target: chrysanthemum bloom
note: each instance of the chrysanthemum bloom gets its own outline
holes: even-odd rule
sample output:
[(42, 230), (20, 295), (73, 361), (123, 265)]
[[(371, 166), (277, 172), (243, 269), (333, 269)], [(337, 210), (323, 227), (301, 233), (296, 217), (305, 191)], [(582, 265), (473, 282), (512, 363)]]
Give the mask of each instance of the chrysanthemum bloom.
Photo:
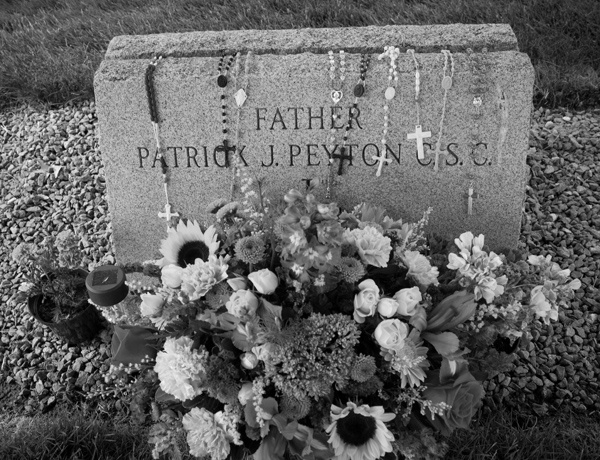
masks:
[(207, 262), (200, 259), (196, 259), (195, 263), (183, 269), (182, 278), (181, 290), (187, 294), (192, 301), (202, 298), (211, 288), (220, 282), (227, 279), (227, 273), (229, 256), (218, 258), (212, 254)]
[(239, 433), (235, 430), (236, 422), (227, 411), (225, 413), (220, 411), (214, 414), (203, 408), (199, 409), (195, 407), (183, 417), (182, 422), (184, 427), (188, 433), (187, 439), (191, 454), (198, 457), (210, 456), (212, 460), (224, 460), (230, 454), (230, 441), (240, 444), (239, 437)]
[(368, 265), (372, 265), (376, 267), (386, 267), (392, 250), (390, 238), (386, 237), (373, 226), (368, 226), (363, 229), (346, 230), (344, 237), (347, 242), (356, 246), (360, 257), (363, 262)]
[(392, 444), (394, 437), (384, 424), (394, 419), (396, 414), (385, 413), (382, 406), (371, 407), (367, 405), (358, 406), (350, 401), (344, 409), (331, 405), (331, 417), (333, 421), (326, 430), (329, 435), (329, 442), (334, 450), (336, 460), (374, 460), (393, 450)]
[(365, 276), (366, 272), (361, 262), (354, 258), (350, 257), (343, 257), (340, 261), (336, 267), (337, 267), (340, 272), (341, 276), (346, 282), (351, 283), (356, 283)]
[(196, 221), (192, 222), (188, 221), (187, 224), (180, 220), (176, 229), (169, 229), (167, 238), (161, 241), (161, 246), (160, 251), (164, 256), (161, 262), (161, 267), (173, 264), (183, 267), (192, 264), (198, 259), (205, 261), (212, 255), (216, 254), (220, 244), (217, 240), (217, 236), (215, 226), (210, 226), (204, 233)]
[(353, 364), (350, 371), (350, 377), (354, 380), (358, 382), (365, 382), (371, 378), (376, 372), (377, 368), (374, 357), (366, 355), (359, 355)]
[(265, 244), (262, 238), (256, 234), (239, 239), (235, 245), (235, 255), (243, 262), (249, 264), (257, 264), (265, 257)]
[(280, 409), (281, 413), (289, 419), (299, 420), (305, 417), (309, 414), (311, 406), (311, 399), (305, 396), (299, 398), (293, 395), (286, 394), (284, 393), (281, 400), (281, 405)]
[(208, 362), (208, 353), (204, 350), (192, 350), (193, 339), (187, 337), (182, 337), (178, 339), (167, 338), (162, 351), (157, 354), (154, 370), (158, 375), (161, 389), (182, 401), (192, 399), (203, 392), (201, 387), (202, 383), (205, 378), (205, 369)]

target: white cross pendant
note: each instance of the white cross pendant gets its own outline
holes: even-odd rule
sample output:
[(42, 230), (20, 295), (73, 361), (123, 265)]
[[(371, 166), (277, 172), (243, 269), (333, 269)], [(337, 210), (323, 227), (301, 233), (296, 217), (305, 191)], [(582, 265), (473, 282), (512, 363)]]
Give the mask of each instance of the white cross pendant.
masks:
[(160, 212), (158, 213), (158, 217), (162, 219), (164, 218), (166, 220), (167, 224), (167, 229), (169, 229), (169, 224), (171, 220), (172, 217), (179, 217), (179, 214), (175, 212), (176, 213), (171, 213), (171, 206), (169, 203), (165, 203), (165, 212)]
[(372, 159), (377, 161), (380, 163), (379, 164), (376, 175), (378, 177), (380, 177), (382, 172), (383, 164), (386, 163), (388, 164), (392, 162), (392, 160), (386, 157), (386, 153), (385, 151), (379, 156), (372, 156)]
[(418, 159), (424, 159), (424, 154), (423, 139), (431, 137), (431, 131), (423, 132), (421, 125), (416, 125), (414, 133), (408, 133), (406, 138), (410, 140), (412, 139), (416, 139), (417, 143)]

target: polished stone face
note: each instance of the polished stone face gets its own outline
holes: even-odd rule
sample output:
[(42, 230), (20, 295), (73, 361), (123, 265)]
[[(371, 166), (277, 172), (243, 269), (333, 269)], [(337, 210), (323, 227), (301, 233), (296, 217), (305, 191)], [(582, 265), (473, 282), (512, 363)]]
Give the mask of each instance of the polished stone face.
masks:
[[(258, 178), (265, 178), (268, 191), (281, 195), (291, 188), (304, 190), (308, 182), (319, 178), (318, 198), (326, 200), (326, 181), (331, 181), (331, 200), (347, 208), (365, 200), (386, 207), (393, 216), (415, 222), (431, 206), (430, 230), (452, 237), (466, 230), (484, 234), (490, 247), (514, 246), (518, 239), (527, 173), (528, 134), (534, 74), (529, 58), (518, 51), (513, 31), (506, 25), (452, 25), (444, 26), (395, 26), (359, 28), (210, 32), (124, 37), (114, 37), (94, 80), (100, 127), (100, 146), (103, 155), (116, 252), (120, 261), (155, 259), (167, 225), (157, 215), (165, 212), (165, 197), (144, 82), (146, 68), (154, 55), (163, 55), (154, 73), (160, 137), (169, 171), (170, 212), (204, 222), (206, 203), (231, 196), (234, 163)], [(377, 58), (389, 44), (401, 48), (397, 63), (398, 80), (392, 92), (388, 78), (391, 60)], [(419, 105), (415, 101), (415, 58), (419, 66)], [(227, 85), (222, 87), (225, 66), (236, 52), (240, 52), (227, 71)], [(344, 50), (344, 81), (340, 80), (340, 50)], [(357, 88), (363, 63), (364, 88)], [(247, 66), (247, 51), (254, 53)], [(389, 120), (384, 134), (385, 113)], [(331, 58), (335, 68), (331, 79)], [(364, 71), (367, 56), (371, 61)]]

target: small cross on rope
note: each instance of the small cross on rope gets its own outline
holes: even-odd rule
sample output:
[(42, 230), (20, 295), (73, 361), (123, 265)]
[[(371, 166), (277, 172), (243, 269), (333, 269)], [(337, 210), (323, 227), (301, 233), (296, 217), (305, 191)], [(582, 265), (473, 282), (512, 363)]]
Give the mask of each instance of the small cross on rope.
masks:
[(179, 214), (175, 212), (176, 213), (171, 213), (171, 206), (169, 203), (165, 203), (165, 212), (160, 212), (158, 213), (158, 217), (162, 219), (164, 218), (166, 220), (167, 224), (167, 231), (169, 228), (169, 223), (171, 222), (171, 218), (174, 217), (179, 217)]
[(345, 146), (340, 149), (340, 154), (332, 154), (330, 159), (330, 163), (333, 163), (334, 159), (339, 159), (338, 173), (336, 174), (341, 175), (343, 174), (343, 161), (346, 160), (352, 161), (352, 155), (345, 155), (346, 150)]
[(410, 140), (412, 139), (416, 139), (417, 143), (418, 159), (424, 159), (424, 152), (423, 139), (431, 137), (431, 131), (423, 132), (421, 125), (416, 125), (414, 133), (408, 133), (406, 138)]
[(448, 150), (441, 149), (441, 147), (437, 146), (436, 147), (435, 154), (434, 171), (437, 172), (439, 168), (438, 163), (439, 165), (439, 158), (440, 154), (445, 156), (449, 154)]
[(468, 190), (468, 194), (464, 196), (467, 198), (468, 208), (468, 215), (473, 215), (473, 200), (478, 198), (481, 196), (477, 193), (474, 193), (473, 185), (471, 183)]
[(377, 177), (381, 176), (383, 166), (384, 162), (388, 164), (392, 162), (392, 159), (388, 158), (387, 157), (387, 153), (384, 149), (380, 156), (372, 156), (372, 159), (378, 161), (379, 163), (376, 175)]

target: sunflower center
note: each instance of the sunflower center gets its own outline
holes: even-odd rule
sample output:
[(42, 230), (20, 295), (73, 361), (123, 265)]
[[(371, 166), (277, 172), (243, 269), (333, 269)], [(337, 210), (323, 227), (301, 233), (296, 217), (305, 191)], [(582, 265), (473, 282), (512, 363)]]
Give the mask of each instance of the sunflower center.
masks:
[(182, 267), (187, 267), (185, 266), (193, 264), (198, 257), (204, 261), (208, 260), (209, 250), (206, 244), (200, 241), (188, 241), (182, 245), (178, 252), (177, 257), (177, 264)]
[(344, 443), (355, 446), (360, 446), (374, 438), (377, 428), (375, 419), (371, 417), (366, 417), (362, 415), (351, 412), (345, 417), (337, 420), (337, 431), (340, 438)]

